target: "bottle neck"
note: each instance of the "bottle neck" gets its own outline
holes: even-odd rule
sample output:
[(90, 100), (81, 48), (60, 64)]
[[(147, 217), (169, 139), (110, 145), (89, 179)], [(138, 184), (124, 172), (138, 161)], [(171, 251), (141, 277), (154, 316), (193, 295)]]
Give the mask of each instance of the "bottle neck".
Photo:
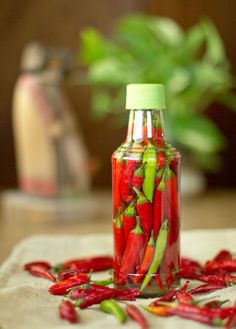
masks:
[(155, 144), (162, 147), (165, 142), (163, 118), (162, 110), (158, 109), (159, 110), (130, 110), (128, 129), (126, 140), (126, 142), (147, 142), (148, 140)]

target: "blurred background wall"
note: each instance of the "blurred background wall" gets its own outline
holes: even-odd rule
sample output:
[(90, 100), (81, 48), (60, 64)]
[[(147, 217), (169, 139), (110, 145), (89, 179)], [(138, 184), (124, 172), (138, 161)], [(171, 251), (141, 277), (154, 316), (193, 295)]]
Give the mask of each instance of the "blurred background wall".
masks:
[[(99, 29), (108, 36), (116, 19), (122, 15), (137, 11), (141, 11), (151, 14), (171, 17), (177, 21), (182, 27), (187, 28), (198, 21), (202, 16), (209, 16), (216, 25), (224, 41), (227, 53), (231, 63), (234, 74), (236, 67), (236, 49), (234, 27), (236, 19), (236, 2), (232, 0), (217, 0), (213, 1), (197, 0), (122, 0), (116, 1), (101, 0), (97, 1), (89, 0), (43, 0), (39, 1), (33, 0), (17, 0), (13, 1), (1, 0), (0, 7), (0, 38), (1, 42), (0, 53), (0, 127), (1, 131), (0, 144), (0, 184), (2, 188), (13, 187), (17, 184), (12, 130), (11, 123), (11, 105), (13, 88), (19, 72), (19, 64), (22, 49), (28, 41), (37, 40), (49, 46), (68, 47), (73, 53), (78, 50), (79, 39), (78, 35), (81, 28), (91, 25)], [(91, 117), (89, 111), (90, 90), (86, 87), (72, 86), (68, 91), (83, 131), (86, 143), (91, 154), (101, 160), (101, 169), (94, 178), (94, 186), (110, 186), (110, 157), (113, 151), (124, 139), (125, 129), (115, 128), (109, 117), (101, 122), (95, 122)], [(236, 144), (236, 115), (217, 104), (213, 104), (207, 114), (218, 124), (228, 141), (228, 148), (222, 152), (224, 161), (221, 171), (217, 174), (208, 175), (208, 182), (210, 186), (218, 186), (231, 187), (236, 186), (236, 158), (235, 154)]]

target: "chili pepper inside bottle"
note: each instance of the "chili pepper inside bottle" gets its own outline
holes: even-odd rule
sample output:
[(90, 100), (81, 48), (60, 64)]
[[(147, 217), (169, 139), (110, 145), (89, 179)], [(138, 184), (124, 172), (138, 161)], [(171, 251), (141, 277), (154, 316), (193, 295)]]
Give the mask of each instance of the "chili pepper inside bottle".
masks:
[[(180, 154), (166, 141), (164, 132), (162, 111), (165, 107), (165, 90), (163, 85), (157, 84), (132, 84), (127, 86), (126, 108), (129, 112), (129, 120), (126, 141), (112, 154), (113, 218), (121, 217), (121, 230), (125, 227), (124, 218), (127, 222), (127, 210), (132, 206), (132, 229), (122, 233), (127, 237), (122, 242), (122, 254), (116, 255), (117, 249), (115, 248), (114, 260), (119, 256), (120, 262), (114, 262), (114, 281), (117, 288), (138, 288), (142, 297), (164, 295), (171, 289), (179, 288), (180, 250), (179, 223), (180, 219), (179, 209), (180, 205), (179, 190)], [(117, 230), (113, 229), (114, 241), (117, 241)], [(146, 252), (150, 247), (150, 239), (152, 243), (152, 252)], [(149, 260), (144, 259), (148, 254)], [(144, 261), (147, 266), (143, 266)], [(128, 262), (127, 266), (123, 265)]]

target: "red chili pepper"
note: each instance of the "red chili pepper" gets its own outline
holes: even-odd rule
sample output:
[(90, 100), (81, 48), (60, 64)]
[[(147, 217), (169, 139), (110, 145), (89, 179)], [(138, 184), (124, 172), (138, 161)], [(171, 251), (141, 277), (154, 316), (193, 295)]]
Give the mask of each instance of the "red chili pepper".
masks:
[(163, 204), (163, 214), (164, 218), (168, 218), (169, 220), (169, 236), (168, 241), (170, 245), (177, 242), (179, 238), (179, 220), (178, 216), (179, 208), (178, 197), (178, 193), (177, 178), (173, 171), (167, 166), (165, 169), (166, 171), (165, 177), (166, 175), (165, 184), (165, 189), (163, 192), (163, 200), (166, 200)]
[(77, 275), (78, 272), (74, 270), (66, 269), (64, 270), (59, 271), (57, 275), (58, 275), (58, 280), (60, 281), (64, 281), (76, 275)]
[(54, 282), (56, 281), (56, 278), (51, 274), (49, 270), (42, 266), (38, 265), (31, 265), (30, 270), (29, 270), (32, 275), (35, 276), (47, 279)]
[(120, 191), (121, 197), (124, 202), (129, 203), (134, 199), (134, 194), (131, 187), (132, 177), (137, 164), (137, 161), (135, 160), (127, 160), (126, 163), (125, 167), (123, 171), (122, 177), (120, 185)]
[(216, 322), (222, 325), (223, 323), (221, 316), (220, 318), (221, 313), (219, 312), (212, 312), (213, 310), (208, 309), (204, 309), (188, 304), (179, 303), (176, 307), (170, 308), (166, 312), (170, 315), (177, 315), (181, 317), (207, 324), (212, 325), (216, 324)]
[(177, 299), (178, 299), (178, 301), (185, 304), (185, 303), (189, 304), (193, 299), (193, 298), (190, 294), (185, 291), (181, 290), (177, 290), (175, 294)]
[(214, 260), (209, 260), (205, 263), (204, 268), (204, 273), (206, 274), (210, 274), (224, 272), (235, 272), (236, 270), (236, 259), (233, 259), (232, 253), (230, 251), (226, 250), (221, 250), (221, 251), (217, 253), (217, 255), (212, 259)]
[(104, 292), (108, 292), (106, 291), (112, 292), (112, 297), (110, 298), (113, 298), (121, 300), (126, 300), (133, 301), (138, 297), (140, 293), (137, 289), (116, 289), (103, 286), (94, 284), (87, 284), (83, 285), (77, 289), (75, 289), (71, 290), (69, 294), (72, 299), (78, 299), (82, 297), (86, 296), (90, 294), (101, 294)]
[(147, 272), (152, 262), (155, 250), (155, 244), (154, 235), (154, 231), (152, 230), (150, 239), (149, 240), (147, 245), (142, 263), (139, 272), (138, 270), (134, 278), (134, 283), (138, 283), (142, 278), (143, 280), (143, 275)]
[(198, 280), (198, 278), (201, 273), (201, 269), (194, 266), (191, 266), (187, 267), (181, 268), (179, 273), (178, 274), (181, 278), (188, 279)]
[(24, 270), (29, 271), (30, 271), (31, 267), (37, 265), (35, 266), (39, 266), (47, 270), (50, 270), (51, 268), (51, 264), (49, 262), (41, 261), (33, 261), (35, 262), (31, 262), (24, 264)]
[(162, 221), (163, 217), (162, 213), (163, 213), (162, 205), (163, 199), (163, 192), (157, 189), (156, 188), (154, 194), (153, 213), (153, 219), (154, 237), (156, 238), (158, 234)]
[(127, 275), (135, 273), (136, 271), (135, 265), (138, 263), (141, 263), (142, 259), (143, 251), (145, 243), (145, 236), (143, 231), (140, 225), (140, 219), (137, 215), (136, 220), (137, 220), (137, 224), (135, 228), (131, 231), (129, 236), (124, 254), (122, 260), (120, 271), (120, 275), (123, 280)]
[(205, 282), (213, 283), (222, 282), (226, 284), (235, 284), (236, 282), (236, 277), (231, 275), (227, 273), (218, 273), (220, 274), (208, 275), (198, 275), (197, 279), (200, 281)]
[(175, 295), (175, 291), (171, 288), (170, 288), (167, 294), (162, 296), (159, 298), (153, 301), (148, 305), (153, 306), (159, 306), (160, 304), (160, 302), (172, 302), (174, 299)]
[(232, 308), (231, 313), (228, 319), (228, 320), (225, 325), (225, 329), (229, 329), (234, 328), (236, 327), (236, 305)]
[(135, 187), (140, 190), (142, 187), (144, 179), (144, 168), (146, 164), (146, 162), (143, 163), (143, 164), (134, 171), (132, 179), (132, 187)]
[(185, 257), (181, 257), (180, 264), (181, 268), (187, 267), (192, 266), (190, 267), (200, 268), (201, 268), (201, 267), (200, 263), (196, 261)]
[(156, 283), (160, 290), (161, 291), (162, 291), (164, 287), (163, 288), (163, 284), (162, 279), (160, 274), (158, 274), (155, 278)]
[[(173, 273), (174, 270), (172, 265), (171, 263), (168, 267), (168, 269), (166, 273), (166, 281), (165, 279), (167, 287), (169, 290), (172, 285), (175, 279), (175, 277)], [(164, 255), (164, 257), (163, 261), (165, 261), (165, 257), (166, 255)], [(166, 253), (167, 254), (168, 254), (168, 249)]]
[(233, 273), (231, 272), (236, 272), (236, 259), (233, 259), (229, 260), (225, 260), (221, 262), (212, 262), (210, 261), (206, 262), (204, 270), (205, 275), (206, 274), (211, 274), (224, 272), (228, 272)]
[(226, 286), (224, 282), (216, 282), (214, 283), (208, 283), (201, 285), (196, 288), (193, 289), (188, 292), (190, 294), (197, 294), (206, 293), (221, 289), (225, 288)]
[(107, 299), (111, 299), (113, 296), (113, 291), (104, 291), (101, 293), (93, 293), (89, 294), (82, 298), (77, 300), (76, 304), (74, 304), (82, 309), (84, 309), (88, 307), (96, 304), (100, 304), (100, 302)]
[(163, 167), (165, 163), (165, 157), (166, 159), (165, 154), (163, 151), (161, 151), (157, 153), (157, 161), (158, 169), (162, 168)]
[(78, 315), (73, 304), (70, 301), (66, 300), (64, 302), (63, 300), (59, 306), (59, 313), (61, 318), (70, 322), (71, 323), (78, 323), (79, 321)]
[(79, 259), (75, 259), (67, 261), (62, 264), (63, 269), (72, 269), (78, 272), (87, 272), (87, 273), (91, 271), (95, 272), (98, 271), (102, 271), (110, 269), (113, 267), (113, 258), (109, 256), (98, 256), (96, 257), (87, 258)]
[(134, 191), (135, 191), (138, 197), (136, 206), (139, 217), (140, 217), (141, 225), (146, 236), (149, 237), (152, 229), (153, 219), (152, 203), (150, 203), (144, 195), (144, 194), (134, 187)]
[(146, 319), (138, 308), (134, 305), (126, 305), (126, 311), (129, 316), (139, 324), (141, 329), (146, 329), (148, 328), (148, 324), (146, 320)]
[(114, 233), (114, 253), (115, 257), (114, 262), (114, 267), (116, 271), (120, 271), (119, 270), (121, 263), (124, 250), (124, 239), (123, 224), (120, 217), (120, 216), (119, 212), (116, 218), (115, 218), (113, 227)]
[(112, 161), (115, 161), (115, 167), (113, 170), (115, 176), (114, 181), (114, 188), (113, 192), (114, 196), (114, 204), (117, 211), (120, 209), (120, 202), (121, 200), (120, 189), (122, 177), (125, 166), (125, 162), (123, 159), (119, 158), (116, 159)]
[(205, 303), (201, 306), (204, 308), (207, 308), (212, 309), (221, 307), (224, 303), (228, 302), (230, 300), (219, 301), (221, 300), (212, 300), (212, 301)]
[(57, 283), (51, 286), (48, 290), (51, 294), (56, 295), (65, 295), (68, 291), (70, 288), (84, 284), (89, 282), (89, 279), (87, 274), (83, 273), (79, 273), (79, 274), (64, 281), (60, 282)]
[(213, 259), (212, 261), (215, 262), (221, 262), (225, 261), (230, 260), (234, 257), (233, 256), (231, 252), (227, 250), (223, 250), (219, 251)]
[(123, 229), (124, 233), (125, 245), (126, 245), (130, 233), (134, 228), (136, 225), (136, 216), (137, 214), (134, 201), (133, 200), (125, 210), (122, 217), (123, 221)]

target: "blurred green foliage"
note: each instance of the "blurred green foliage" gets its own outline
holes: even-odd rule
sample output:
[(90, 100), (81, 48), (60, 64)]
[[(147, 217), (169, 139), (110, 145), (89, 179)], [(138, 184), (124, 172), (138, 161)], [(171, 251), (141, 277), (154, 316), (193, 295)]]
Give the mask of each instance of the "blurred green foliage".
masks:
[(107, 38), (94, 28), (85, 28), (80, 35), (80, 48), (79, 63), (86, 65), (86, 83), (93, 85), (92, 100), (92, 109), (94, 117), (102, 119), (110, 112), (119, 114), (119, 118), (126, 118), (124, 109), (125, 87), (128, 83), (163, 83), (166, 87), (168, 109), (165, 114), (166, 129), (168, 140), (185, 153), (199, 166), (207, 170), (215, 169), (219, 160), (218, 153), (225, 145), (225, 138), (214, 123), (208, 118), (204, 112), (213, 101), (223, 102), (231, 109), (236, 110), (236, 97), (231, 91), (234, 77), (232, 76), (222, 40), (213, 23), (208, 19), (202, 20), (185, 32), (176, 22), (168, 18), (143, 15), (132, 15), (121, 18), (117, 23), (111, 38)]

